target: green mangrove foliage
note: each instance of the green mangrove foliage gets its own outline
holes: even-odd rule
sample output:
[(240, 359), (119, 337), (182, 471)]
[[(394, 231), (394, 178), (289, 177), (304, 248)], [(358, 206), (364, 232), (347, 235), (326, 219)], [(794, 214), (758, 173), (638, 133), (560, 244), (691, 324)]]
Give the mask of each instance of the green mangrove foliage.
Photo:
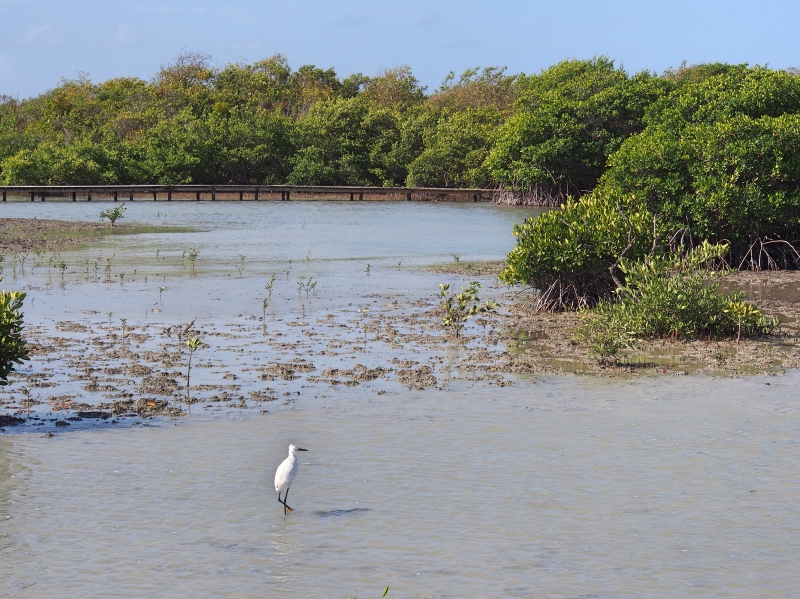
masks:
[(764, 316), (753, 306), (746, 302), (743, 293), (721, 293), (718, 288), (725, 271), (714, 269), (715, 265), (730, 249), (724, 244), (713, 245), (705, 242), (684, 255), (675, 254), (648, 256), (641, 260), (621, 260), (619, 267), (625, 276), (625, 283), (615, 290), (613, 298), (604, 299), (592, 310), (585, 312), (583, 322), (576, 331), (576, 339), (588, 342), (594, 355), (601, 361), (615, 360), (623, 348), (633, 346), (639, 339), (666, 338), (686, 339), (736, 336), (738, 341), (742, 335), (757, 335), (771, 332), (778, 324), (777, 319)]
[(251, 64), (237, 63), (214, 69), (208, 56), (186, 52), (160, 70), (150, 81), (123, 77), (96, 84), (85, 77), (65, 81), (43, 95), (23, 101), (0, 95), (0, 183), (11, 184), (266, 183), (369, 185), (423, 185), (439, 187), (546, 184), (569, 190), (590, 189), (609, 153), (615, 150), (623, 137), (641, 129), (641, 107), (676, 84), (665, 78), (644, 73), (631, 77), (607, 58), (565, 61), (537, 75), (510, 75), (498, 67), (468, 69), (458, 77), (451, 72), (437, 90), (428, 94), (407, 66), (388, 69), (371, 78), (358, 73), (341, 79), (335, 71), (305, 64), (294, 71), (280, 54)]
[(609, 298), (617, 275), (616, 268), (622, 258), (635, 259), (644, 257), (654, 246), (654, 222), (652, 214), (630, 198), (617, 198), (612, 202), (610, 198), (593, 195), (580, 201), (568, 200), (561, 210), (548, 212), (536, 218), (530, 218), (514, 227), (513, 233), (517, 239), (516, 247), (509, 253), (506, 265), (499, 278), (508, 285), (523, 284), (540, 290), (537, 308), (541, 310), (577, 309), (594, 305), (601, 299)]
[(121, 204), (113, 208), (107, 209), (103, 211), (99, 214), (100, 218), (105, 219), (109, 221), (111, 227), (114, 227), (117, 220), (124, 218), (125, 204), (124, 202)]
[(593, 188), (604, 171), (608, 157), (617, 150), (626, 138), (644, 128), (643, 118), (646, 108), (671, 88), (670, 81), (644, 72), (632, 77), (606, 57), (591, 59), (564, 61), (534, 76), (521, 76), (517, 81), (519, 100), (518, 110), (498, 129), (496, 142), (488, 155), (487, 166), (496, 181), (523, 187), (543, 189), (545, 195), (564, 201), (568, 195), (581, 195)]
[(9, 291), (0, 291), (0, 385), (6, 385), (8, 376), (14, 370), (15, 365), (23, 363), (29, 357), (26, 342), (22, 335), (23, 323), (22, 305), (26, 296), (25, 292)]
[(800, 262), (797, 243), (800, 238), (800, 143), (800, 77), (790, 73), (760, 68), (732, 67), (696, 83), (683, 85), (650, 106), (646, 116), (647, 125), (640, 134), (629, 137), (609, 159), (609, 166), (595, 191), (602, 196), (608, 193), (630, 195), (659, 217), (665, 231), (675, 232), (682, 229), (695, 241), (725, 242), (730, 245), (730, 260), (735, 266), (756, 269), (797, 267)]
[[(655, 91), (636, 118), (642, 129), (617, 137), (619, 148), (608, 154), (607, 165), (592, 193), (578, 201), (568, 201), (560, 213), (551, 213), (516, 227), (517, 245), (501, 278), (507, 282), (529, 284), (544, 291), (539, 308), (572, 308), (592, 305), (622, 283), (614, 280), (614, 266), (620, 258), (635, 259), (655, 251), (654, 237), (666, 243), (659, 251), (675, 250), (681, 241), (694, 246), (704, 241), (729, 244), (729, 262), (739, 268), (794, 268), (800, 264), (800, 158), (795, 150), (800, 144), (800, 78), (796, 74), (757, 67), (722, 65), (706, 65), (669, 72), (657, 80), (646, 83)], [(647, 77), (638, 76), (626, 81), (617, 76), (620, 85), (645, 84)], [(535, 159), (522, 160), (520, 168), (541, 164)], [(511, 155), (499, 162), (511, 166), (516, 159)], [(493, 151), (496, 156), (507, 140), (500, 140)], [(564, 143), (553, 137), (550, 143)]]
[(451, 331), (455, 339), (459, 339), (464, 326), (468, 319), (479, 314), (493, 311), (497, 307), (497, 303), (487, 300), (481, 305), (478, 295), (483, 285), (476, 281), (471, 281), (466, 288), (462, 286), (462, 292), (457, 294), (450, 291), (450, 284), (440, 284), (442, 318), (445, 328)]

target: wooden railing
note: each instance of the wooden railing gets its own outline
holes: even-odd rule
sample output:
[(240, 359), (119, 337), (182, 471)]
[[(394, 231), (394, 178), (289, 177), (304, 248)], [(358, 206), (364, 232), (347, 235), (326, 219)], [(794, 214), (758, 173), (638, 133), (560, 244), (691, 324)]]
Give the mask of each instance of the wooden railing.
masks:
[(114, 201), (157, 200), (227, 200), (291, 200), (294, 193), (295, 198), (317, 198), (326, 197), (334, 199), (365, 200), (364, 198), (404, 199), (408, 201), (435, 201), (454, 200), (479, 202), (491, 200), (494, 193), (492, 189), (472, 189), (405, 187), (308, 186), (276, 185), (75, 185), (43, 186), (33, 185), (29, 186), (0, 186), (3, 203), (10, 197), (44, 201), (48, 198), (92, 201), (93, 199)]

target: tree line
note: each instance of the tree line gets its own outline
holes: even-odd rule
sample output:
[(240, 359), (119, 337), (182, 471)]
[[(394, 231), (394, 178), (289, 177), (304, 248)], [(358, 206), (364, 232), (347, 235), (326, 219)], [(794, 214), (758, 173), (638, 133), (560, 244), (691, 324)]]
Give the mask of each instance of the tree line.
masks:
[(509, 187), (560, 200), (590, 192), (625, 139), (643, 131), (653, 107), (673, 93), (720, 73), (751, 68), (722, 65), (705, 65), (657, 74), (646, 72), (630, 75), (606, 57), (564, 61), (535, 75), (509, 74), (501, 67), (471, 69), (458, 76), (451, 73), (436, 91), (428, 94), (407, 66), (388, 69), (371, 78), (358, 73), (341, 79), (334, 70), (305, 65), (294, 71), (281, 54), (251, 64), (241, 63), (215, 68), (204, 54), (185, 53), (147, 80), (121, 77), (97, 84), (84, 77), (68, 80), (40, 96), (21, 101), (0, 95), (0, 181), (6, 184), (52, 184), (221, 183), (467, 187)]
[[(208, 56), (186, 52), (149, 79), (119, 78), (96, 84), (85, 77), (62, 81), (58, 87), (28, 100), (0, 97), (0, 182), (7, 184), (136, 184), (227, 183), (384, 186), (497, 187), (515, 190), (544, 203), (578, 205), (519, 231), (520, 239), (533, 239), (515, 272), (513, 256), (505, 280), (530, 283), (545, 272), (564, 274), (567, 263), (572, 277), (603, 286), (613, 279), (607, 272), (608, 251), (635, 257), (677, 239), (729, 243), (734, 263), (757, 268), (797, 266), (796, 242), (800, 236), (800, 78), (796, 71), (716, 63), (682, 67), (658, 74), (646, 71), (630, 75), (607, 57), (563, 61), (536, 74), (508, 74), (503, 67), (476, 68), (448, 78), (430, 94), (407, 67), (390, 68), (371, 78), (358, 73), (341, 79), (334, 70), (305, 65), (293, 70), (281, 54), (258, 62), (212, 67)], [(555, 236), (568, 252), (564, 254), (542, 240)]]

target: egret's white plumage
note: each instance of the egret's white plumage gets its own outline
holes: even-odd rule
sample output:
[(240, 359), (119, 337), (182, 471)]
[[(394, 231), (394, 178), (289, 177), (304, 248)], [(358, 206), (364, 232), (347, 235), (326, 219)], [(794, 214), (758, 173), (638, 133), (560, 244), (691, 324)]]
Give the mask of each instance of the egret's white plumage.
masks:
[[(283, 504), (285, 514), (293, 510), (286, 503), (290, 486), (296, 475), (298, 470), (298, 465), (295, 453), (298, 451), (308, 451), (291, 444), (289, 447), (289, 455), (279, 466), (276, 471), (274, 483), (276, 492), (278, 492), (278, 496), (279, 502)], [(285, 493), (283, 499), (281, 499), (281, 493)]]

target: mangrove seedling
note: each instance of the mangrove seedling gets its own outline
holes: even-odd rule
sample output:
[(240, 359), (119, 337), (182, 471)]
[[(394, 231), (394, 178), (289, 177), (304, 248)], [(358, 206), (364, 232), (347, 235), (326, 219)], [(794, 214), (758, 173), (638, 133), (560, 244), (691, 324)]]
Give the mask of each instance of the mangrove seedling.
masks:
[(192, 267), (192, 271), (196, 270), (195, 269), (195, 263), (197, 258), (199, 254), (199, 250), (196, 248), (190, 248), (188, 251), (188, 256), (190, 260)]
[(751, 304), (744, 301), (739, 301), (731, 300), (727, 309), (722, 310), (726, 314), (737, 324), (737, 336), (736, 343), (739, 344), (741, 339), (743, 324), (750, 321), (757, 321), (761, 316), (761, 312)]
[(458, 263), (460, 262), (460, 254), (456, 253), (452, 253), (454, 254), (451, 254), (455, 262)]
[(161, 303), (162, 299), (162, 292), (168, 288), (165, 286), (160, 286), (159, 289), (159, 304)]
[(104, 267), (104, 272), (106, 278), (104, 282), (111, 282), (111, 273), (113, 262), (113, 254), (112, 257), (106, 257), (106, 263)]
[(126, 325), (127, 319), (125, 318), (120, 318), (122, 334), (122, 339), (124, 340), (125, 339), (126, 329)]
[(276, 278), (276, 274), (272, 272), (272, 274), (269, 281), (265, 286), (266, 291), (267, 289), (267, 300), (270, 301), (271, 299), (271, 295)]
[(368, 275), (369, 275), (372, 267), (371, 268), (371, 264), (368, 263), (366, 266), (365, 271), (367, 274)]
[(235, 267), (236, 267), (237, 271), (238, 271), (239, 277), (241, 277), (244, 269), (245, 261), (246, 257), (244, 255), (240, 254), (239, 255), (239, 260)]
[(190, 373), (191, 369), (192, 357), (194, 352), (201, 347), (202, 343), (200, 339), (196, 337), (192, 337), (185, 342), (189, 350), (189, 356), (187, 372), (187, 399), (190, 399)]
[(114, 227), (117, 220), (119, 220), (124, 217), (125, 208), (125, 204), (124, 202), (118, 206), (102, 211), (99, 215), (101, 219), (106, 219), (110, 222), (110, 226)]
[(450, 284), (440, 284), (440, 295), (442, 299), (441, 307), (443, 312), (442, 319), (446, 328), (451, 330), (454, 337), (458, 339), (467, 320), (475, 315), (493, 311), (497, 306), (496, 302), (487, 301), (481, 306), (478, 294), (483, 285), (476, 281), (471, 281), (466, 288), (462, 286), (462, 292), (458, 294), (450, 293)]
[(62, 281), (64, 280), (65, 272), (67, 268), (67, 264), (63, 261), (61, 261), (59, 265), (59, 269), (61, 270), (61, 277)]

